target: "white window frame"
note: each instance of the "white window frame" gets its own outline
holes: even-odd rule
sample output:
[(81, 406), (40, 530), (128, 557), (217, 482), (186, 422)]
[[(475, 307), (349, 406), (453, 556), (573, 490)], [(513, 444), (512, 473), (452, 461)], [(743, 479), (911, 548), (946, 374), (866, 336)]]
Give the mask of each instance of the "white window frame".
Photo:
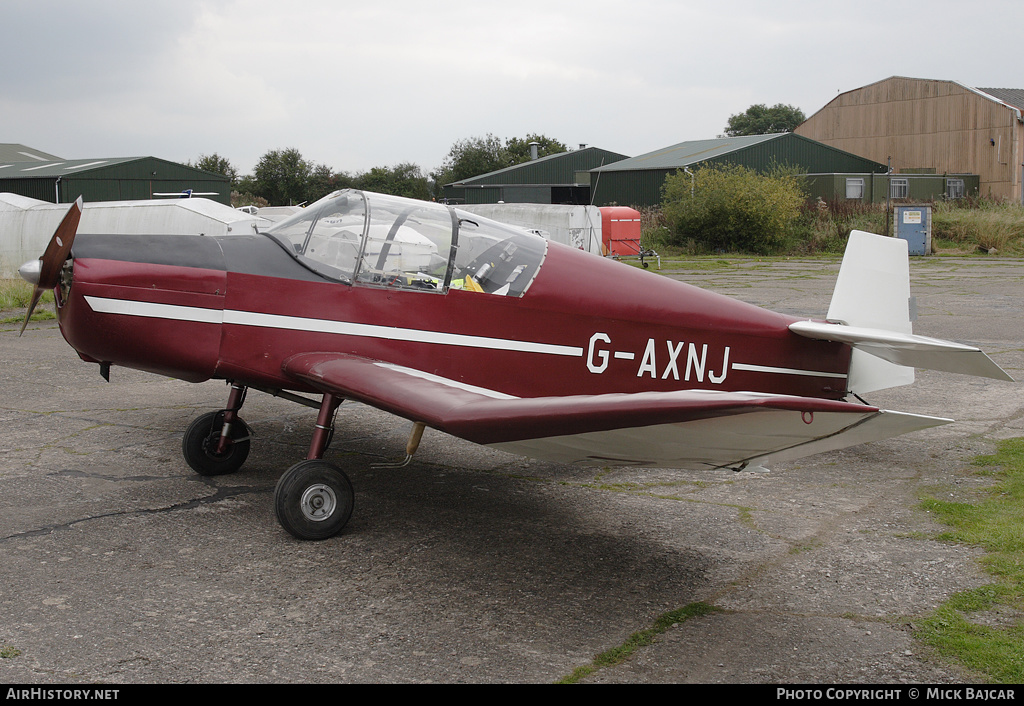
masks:
[(845, 182), (846, 194), (846, 199), (857, 200), (863, 200), (865, 193), (865, 180), (862, 178), (846, 178)]
[(908, 198), (909, 190), (909, 178), (899, 178), (891, 177), (889, 186), (890, 192), (890, 198), (895, 199), (904, 199)]
[(965, 184), (963, 179), (955, 178), (948, 178), (946, 184), (946, 195), (947, 199), (956, 199), (963, 198), (965, 194)]

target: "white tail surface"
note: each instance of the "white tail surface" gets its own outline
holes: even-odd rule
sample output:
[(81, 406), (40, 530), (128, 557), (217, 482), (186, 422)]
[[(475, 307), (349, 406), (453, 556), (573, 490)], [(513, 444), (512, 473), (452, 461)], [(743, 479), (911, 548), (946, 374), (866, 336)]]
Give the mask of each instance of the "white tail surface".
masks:
[(853, 346), (848, 382), (849, 391), (859, 394), (912, 383), (914, 379), (914, 366), (1012, 381), (1011, 377), (977, 347), (913, 335), (910, 314), (910, 293), (908, 247), (906, 241), (853, 230), (850, 236), (827, 317), (830, 323), (796, 322), (789, 327), (794, 333), (811, 338), (843, 342)]

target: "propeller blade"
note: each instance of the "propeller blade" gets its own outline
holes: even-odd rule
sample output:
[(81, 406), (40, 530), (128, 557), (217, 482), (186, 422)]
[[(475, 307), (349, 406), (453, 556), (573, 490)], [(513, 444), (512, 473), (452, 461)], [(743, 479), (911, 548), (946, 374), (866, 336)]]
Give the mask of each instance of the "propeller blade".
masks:
[(69, 210), (53, 235), (41, 259), (42, 263), (37, 286), (46, 289), (50, 289), (59, 285), (61, 269), (71, 250), (81, 216), (83, 200), (80, 196)]
[(42, 294), (46, 290), (39, 287), (36, 287), (33, 291), (32, 297), (27, 310), (26, 316), (19, 333), (19, 337), (22, 335), (28, 323), (36, 305), (38, 302)]
[[(23, 333), (38, 301), (44, 292), (57, 286), (60, 281), (61, 270), (70, 253), (80, 220), (83, 207), (83, 200), (80, 196), (71, 206), (49, 242), (43, 255), (38, 262), (38, 273), (31, 272), (35, 286), (31, 300), (19, 336)], [(25, 266), (19, 271), (25, 276), (29, 271), (36, 269)]]

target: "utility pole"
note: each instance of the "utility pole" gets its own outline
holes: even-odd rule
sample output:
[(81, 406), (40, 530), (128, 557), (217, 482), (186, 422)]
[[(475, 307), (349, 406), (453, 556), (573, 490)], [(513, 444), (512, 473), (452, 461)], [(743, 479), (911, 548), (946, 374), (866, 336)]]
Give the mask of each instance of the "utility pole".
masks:
[(886, 207), (885, 230), (885, 236), (889, 237), (890, 222), (891, 218), (890, 213), (891, 183), (891, 175), (892, 171), (891, 162), (891, 156), (888, 156), (887, 160)]

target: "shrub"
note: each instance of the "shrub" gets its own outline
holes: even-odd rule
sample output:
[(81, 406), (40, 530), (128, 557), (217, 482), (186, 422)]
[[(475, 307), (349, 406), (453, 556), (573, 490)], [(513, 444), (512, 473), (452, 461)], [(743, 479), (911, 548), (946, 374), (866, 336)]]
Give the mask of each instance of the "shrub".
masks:
[(762, 174), (738, 165), (724, 166), (713, 165), (699, 168), (691, 175), (681, 171), (667, 177), (663, 189), (663, 213), (669, 233), (669, 244), (684, 246), (691, 242), (712, 252), (733, 251), (767, 254), (781, 249), (786, 243), (787, 235), (798, 216), (804, 196), (798, 181), (793, 175), (779, 171), (769, 174)]

